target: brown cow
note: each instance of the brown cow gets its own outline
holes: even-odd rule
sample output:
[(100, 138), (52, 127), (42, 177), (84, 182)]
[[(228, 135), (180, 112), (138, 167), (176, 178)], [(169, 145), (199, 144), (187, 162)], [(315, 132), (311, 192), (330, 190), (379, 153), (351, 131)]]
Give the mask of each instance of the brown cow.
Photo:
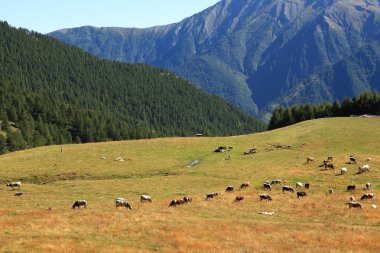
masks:
[(243, 182), (240, 187), (241, 188), (245, 188), (250, 187), (250, 182), (248, 181), (244, 182)]
[(173, 207), (187, 203), (184, 201), (186, 200), (180, 199), (176, 199), (178, 200), (172, 200), (169, 205), (171, 207)]
[(266, 194), (260, 194), (260, 201), (265, 200), (272, 201), (272, 199), (270, 195)]
[(235, 199), (235, 202), (239, 202), (244, 200), (244, 195), (237, 195)]
[(364, 194), (361, 198), (361, 200), (372, 199), (374, 198), (374, 194), (372, 193), (368, 193)]

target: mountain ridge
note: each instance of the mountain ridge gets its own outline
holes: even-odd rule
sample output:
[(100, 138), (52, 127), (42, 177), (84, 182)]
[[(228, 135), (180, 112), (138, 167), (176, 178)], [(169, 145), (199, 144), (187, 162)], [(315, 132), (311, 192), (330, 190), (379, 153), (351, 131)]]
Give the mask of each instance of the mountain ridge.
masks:
[[(308, 79), (318, 69), (327, 65), (333, 65), (359, 51), (364, 45), (380, 41), (380, 12), (379, 1), (371, 0), (348, 1), (336, 0), (315, 1), (287, 0), (266, 1), (262, 0), (223, 0), (205, 10), (177, 23), (141, 29), (129, 28), (103, 28), (85, 27), (53, 32), (50, 35), (70, 44), (81, 47), (96, 56), (130, 62), (142, 62), (169, 69), (196, 84), (207, 92), (216, 94), (252, 114), (265, 113), (271, 104), (277, 103), (288, 105), (281, 98), (304, 80)], [(324, 93), (325, 87), (320, 87), (321, 97), (326, 100), (355, 95), (368, 89), (368, 80), (363, 80), (362, 87), (339, 94), (333, 90), (327, 94)], [(307, 102), (320, 102), (312, 98)], [(333, 89), (333, 83), (325, 84)], [(359, 79), (355, 75), (348, 78)]]

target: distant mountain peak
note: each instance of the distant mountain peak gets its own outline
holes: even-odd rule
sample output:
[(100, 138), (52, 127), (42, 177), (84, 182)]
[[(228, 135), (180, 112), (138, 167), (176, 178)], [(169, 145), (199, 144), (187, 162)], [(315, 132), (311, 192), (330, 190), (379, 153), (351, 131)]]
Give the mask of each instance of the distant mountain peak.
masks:
[[(223, 0), (205, 10), (174, 24), (143, 29), (111, 28), (91, 29), (87, 28), (58, 31), (51, 34), (67, 43), (78, 46), (97, 56), (129, 62), (142, 62), (169, 69), (196, 84), (208, 92), (216, 94), (253, 114), (269, 111), (277, 104), (286, 104), (305, 102), (317, 102), (355, 95), (368, 89), (367, 83), (371, 81), (376, 73), (370, 75), (351, 70), (339, 70), (334, 67), (341, 62), (350, 59), (368, 45), (380, 42), (380, 9), (378, 0)], [(317, 73), (326, 73), (317, 82), (302, 83)], [(355, 88), (348, 86), (344, 89), (338, 88), (345, 85), (342, 80), (352, 84)], [(289, 98), (290, 94), (303, 94), (302, 96)], [(376, 53), (371, 60), (377, 62)], [(329, 68), (330, 72), (317, 72)], [(363, 69), (368, 63), (362, 61)], [(309, 88), (313, 92), (305, 92)], [(372, 84), (372, 89), (378, 89)]]

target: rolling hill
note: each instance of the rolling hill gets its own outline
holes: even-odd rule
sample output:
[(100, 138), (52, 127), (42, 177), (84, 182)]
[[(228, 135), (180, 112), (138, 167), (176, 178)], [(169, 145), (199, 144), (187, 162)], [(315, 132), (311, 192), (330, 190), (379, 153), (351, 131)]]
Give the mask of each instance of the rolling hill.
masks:
[(178, 23), (142, 29), (109, 27), (98, 28), (89, 26), (56, 31), (48, 34), (69, 44), (77, 46), (99, 57), (128, 62), (142, 62), (169, 69), (210, 93), (216, 94), (250, 113), (263, 115), (267, 112), (271, 112), (276, 105), (288, 106), (299, 103), (314, 103), (354, 96), (366, 91), (379, 91), (380, 87), (378, 83), (379, 73), (380, 9), (378, 0), (273, 0), (223, 0), (215, 5)]
[[(154, 251), (183, 252), (217, 251), (221, 252), (242, 251), (269, 251), (281, 249), (289, 251), (332, 252), (376, 252), (380, 250), (379, 211), (370, 207), (378, 203), (377, 196), (380, 190), (380, 150), (379, 135), (380, 119), (351, 117), (307, 121), (288, 127), (256, 134), (230, 137), (176, 138), (167, 138), (72, 145), (56, 146), (51, 146), (16, 152), (0, 156), (1, 183), (22, 179), (24, 196), (20, 198), (14, 197), (14, 191), (0, 190), (0, 223), (4, 232), (0, 239), (0, 251), (51, 251), (150, 252)], [(294, 186), (297, 181), (310, 183), (311, 187), (306, 198), (297, 199), (294, 193), (282, 193), (281, 186), (274, 186), (270, 192), (273, 202), (259, 201), (263, 181), (282, 178), (283, 184)], [(191, 204), (172, 208), (168, 206), (172, 199), (181, 198), (186, 195), (194, 196)], [(366, 182), (372, 182), (375, 199), (366, 201), (359, 200), (365, 192), (362, 188)], [(127, 197), (133, 208), (132, 212), (122, 208), (117, 209), (113, 202), (116, 197)], [(222, 145), (233, 146), (232, 159), (227, 160), (227, 153), (213, 153), (214, 148)], [(362, 203), (363, 210), (349, 209), (346, 204), (352, 194)], [(86, 199), (89, 204), (86, 210), (71, 210), (71, 204), (78, 199)], [(328, 155), (333, 155), (335, 170), (323, 170), (322, 162)], [(368, 162), (372, 171), (360, 175), (356, 174), (358, 166)], [(222, 196), (209, 201), (203, 200), (207, 192), (223, 192)], [(139, 203), (140, 194), (151, 194), (153, 203)], [(236, 193), (223, 193), (228, 184), (237, 187)], [(243, 156), (243, 152), (254, 147), (258, 149), (257, 154)], [(243, 181), (250, 181), (251, 187), (243, 190), (237, 189)], [(246, 199), (240, 203), (232, 202), (237, 194), (243, 194)], [(356, 184), (356, 192), (345, 192), (348, 184)], [(358, 159), (358, 164), (347, 164), (350, 154)], [(185, 167), (195, 159), (201, 162), (190, 169)], [(274, 217), (257, 214), (264, 211), (275, 212)], [(316, 162), (307, 164), (305, 159), (312, 155)], [(340, 175), (340, 167), (347, 167), (348, 173)], [(125, 162), (113, 161), (118, 156), (123, 156)], [(334, 194), (327, 194), (330, 187), (334, 190)]]
[[(8, 134), (0, 134), (0, 153), (44, 145), (78, 142), (86, 142), (171, 136), (192, 136), (197, 133), (208, 135), (234, 135), (262, 130), (266, 127), (262, 123), (216, 96), (207, 94), (192, 84), (167, 71), (142, 64), (128, 64), (96, 58), (80, 49), (69, 46), (50, 37), (22, 29), (15, 29), (3, 21), (0, 25), (0, 119), (2, 123), (1, 130)], [(14, 124), (19, 131), (11, 131), (10, 124)]]

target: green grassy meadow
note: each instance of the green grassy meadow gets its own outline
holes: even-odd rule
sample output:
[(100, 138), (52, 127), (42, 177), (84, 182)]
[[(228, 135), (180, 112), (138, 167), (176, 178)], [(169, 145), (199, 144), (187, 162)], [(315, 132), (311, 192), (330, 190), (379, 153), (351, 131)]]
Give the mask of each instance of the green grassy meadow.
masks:
[[(170, 138), (43, 147), (0, 156), (0, 179), (2, 185), (0, 194), (0, 252), (253, 252), (289, 251), (294, 252), (380, 252), (380, 208), (372, 209), (371, 204), (379, 205), (378, 196), (380, 189), (380, 118), (333, 118), (309, 121), (281, 129), (246, 136), (219, 137)], [(309, 182), (311, 187), (306, 198), (297, 200), (295, 193), (282, 193), (281, 186), (274, 186), (270, 193), (273, 202), (259, 201), (259, 194), (265, 192), (262, 188), (263, 181), (280, 179), (295, 189), (295, 181)], [(361, 201), (363, 210), (350, 209), (345, 204), (352, 194), (358, 200), (366, 191), (362, 189), (367, 181), (373, 184), (374, 200)], [(13, 192), (5, 187), (6, 182), (22, 180), (23, 197), (15, 197)], [(191, 204), (171, 208), (167, 207), (172, 199), (182, 198), (189, 194), (194, 198)], [(131, 212), (114, 206), (115, 197), (126, 197), (134, 208)], [(230, 184), (238, 188), (243, 181), (250, 181), (252, 187), (242, 190), (238, 189), (233, 193), (225, 193), (224, 189)], [(87, 199), (88, 209), (72, 210), (71, 205), (77, 199)], [(335, 170), (324, 170), (321, 163), (329, 155), (333, 155)], [(371, 172), (357, 175), (357, 166), (369, 163)], [(224, 153), (212, 153), (218, 146), (233, 146), (233, 151)], [(141, 193), (152, 195), (153, 203), (139, 203)], [(212, 200), (204, 201), (207, 192), (223, 192), (221, 196)], [(347, 184), (356, 184), (357, 190), (353, 193), (345, 192)], [(244, 194), (245, 200), (238, 204), (233, 201), (237, 194)], [(347, 164), (350, 154), (358, 158), (358, 164)], [(242, 155), (251, 148), (256, 148), (259, 153), (252, 155)], [(275, 216), (259, 215), (263, 211), (275, 211)], [(341, 167), (348, 167), (347, 175), (339, 175)], [(201, 161), (192, 168), (184, 167), (195, 160)], [(315, 161), (307, 165), (306, 160), (308, 156), (314, 157)], [(275, 148), (280, 145), (291, 145), (290, 149)], [(124, 157), (124, 162), (113, 161), (118, 157)], [(335, 189), (333, 194), (327, 194), (329, 188)], [(228, 154), (232, 154), (232, 159), (227, 161)]]

